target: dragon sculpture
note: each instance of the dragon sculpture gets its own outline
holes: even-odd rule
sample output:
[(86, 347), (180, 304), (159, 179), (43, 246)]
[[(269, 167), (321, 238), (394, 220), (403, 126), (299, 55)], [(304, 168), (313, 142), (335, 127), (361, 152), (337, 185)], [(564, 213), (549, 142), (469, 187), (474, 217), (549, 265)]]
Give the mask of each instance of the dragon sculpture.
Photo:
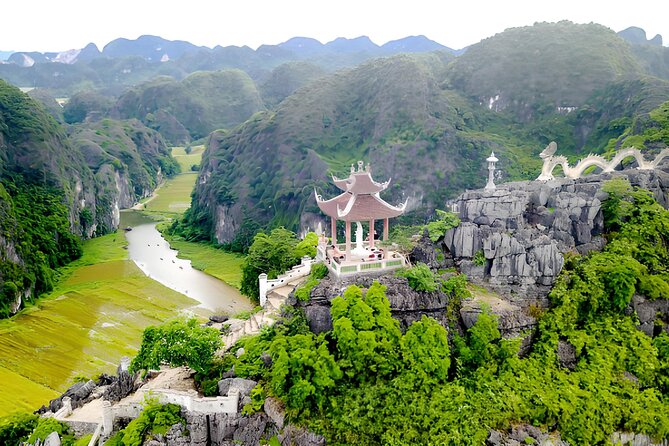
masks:
[(634, 157), (638, 163), (637, 169), (648, 170), (655, 169), (664, 158), (669, 157), (669, 148), (664, 149), (651, 161), (647, 161), (639, 150), (634, 148), (627, 148), (617, 152), (613, 159), (607, 160), (599, 155), (590, 154), (571, 168), (565, 156), (554, 156), (557, 149), (557, 143), (552, 142), (541, 152), (540, 156), (543, 160), (543, 164), (541, 174), (536, 181), (549, 181), (554, 179), (553, 171), (556, 166), (561, 165), (566, 178), (580, 178), (586, 169), (592, 166), (599, 167), (603, 173), (611, 172), (625, 159), (629, 157)]

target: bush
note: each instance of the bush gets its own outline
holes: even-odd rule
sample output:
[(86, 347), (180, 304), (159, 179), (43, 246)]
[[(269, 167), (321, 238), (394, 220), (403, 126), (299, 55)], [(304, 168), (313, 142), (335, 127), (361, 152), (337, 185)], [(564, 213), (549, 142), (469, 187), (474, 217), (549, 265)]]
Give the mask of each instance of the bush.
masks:
[(321, 262), (317, 262), (319, 263), (312, 264), (311, 269), (310, 276), (315, 279), (320, 280), (328, 276), (329, 272), (329, 270), (327, 266), (323, 263)]
[(422, 263), (420, 263), (415, 266), (404, 270), (400, 270), (395, 274), (398, 276), (407, 278), (410, 287), (416, 291), (423, 292), (433, 292), (439, 289), (439, 284), (437, 283), (437, 279), (433, 273), (427, 265)]
[(443, 237), (449, 229), (456, 227), (460, 224), (460, 220), (456, 214), (437, 209), (436, 212), (437, 216), (437, 220), (429, 222), (425, 227), (428, 231), (429, 236), (432, 241), (436, 242)]
[(478, 250), (475, 254), (472, 260), (475, 265), (480, 267), (485, 265), (486, 259), (483, 250)]
[(8, 446), (18, 446), (26, 440), (37, 424), (38, 416), (31, 413), (19, 413), (7, 416), (0, 419), (0, 444)]
[(319, 262), (319, 263), (312, 264), (310, 273), (306, 282), (297, 287), (294, 292), (295, 297), (300, 301), (305, 302), (309, 300), (312, 289), (319, 283), (322, 278), (326, 277), (329, 273), (328, 267), (324, 264)]
[(106, 444), (118, 445), (129, 446), (141, 446), (146, 438), (150, 434), (156, 434), (165, 435), (171, 426), (181, 422), (185, 427), (186, 421), (181, 415), (181, 406), (174, 404), (170, 404), (162, 405), (152, 399), (145, 403), (145, 407), (137, 418), (133, 420), (122, 430), (109, 440)]
[(222, 342), (219, 331), (212, 328), (200, 326), (195, 319), (186, 320), (174, 320), (157, 327), (153, 326), (147, 327), (144, 331), (139, 352), (131, 362), (130, 371), (158, 369), (163, 362), (173, 366), (180, 366), (185, 365), (200, 373), (205, 373), (210, 366), (215, 352), (222, 346)]
[(35, 428), (28, 439), (27, 442), (34, 445), (38, 440), (42, 442), (53, 432), (57, 432), (61, 439), (61, 444), (64, 446), (71, 446), (74, 442), (74, 436), (70, 433), (70, 429), (68, 425), (53, 418), (39, 418), (39, 419)]

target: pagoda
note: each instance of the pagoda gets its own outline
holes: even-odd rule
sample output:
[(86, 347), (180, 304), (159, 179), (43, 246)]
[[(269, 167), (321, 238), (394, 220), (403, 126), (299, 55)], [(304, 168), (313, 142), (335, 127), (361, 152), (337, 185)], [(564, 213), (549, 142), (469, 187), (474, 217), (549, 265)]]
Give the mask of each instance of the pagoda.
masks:
[[(356, 170), (352, 164), (349, 177), (345, 179), (332, 178), (335, 185), (343, 191), (339, 196), (326, 201), (315, 191), (316, 200), (321, 211), (330, 217), (332, 242), (328, 247), (322, 247), (319, 254), (320, 260), (325, 260), (337, 274), (374, 269), (382, 269), (404, 265), (404, 258), (398, 253), (390, 253), (381, 248), (377, 248), (374, 235), (374, 228), (375, 220), (383, 220), (383, 239), (387, 242), (388, 236), (389, 219), (403, 214), (406, 207), (406, 201), (398, 206), (392, 206), (380, 197), (379, 193), (388, 187), (390, 180), (380, 184), (372, 179), (369, 163), (365, 167), (362, 161), (358, 161)], [(342, 252), (337, 243), (336, 220), (343, 220), (345, 224), (345, 244)], [(352, 249), (351, 230), (352, 222), (357, 223), (356, 240), (356, 248)], [(359, 222), (369, 222), (369, 230), (366, 240), (362, 240), (362, 228)], [(374, 268), (369, 262), (375, 263)], [(360, 264), (365, 264), (361, 269)]]

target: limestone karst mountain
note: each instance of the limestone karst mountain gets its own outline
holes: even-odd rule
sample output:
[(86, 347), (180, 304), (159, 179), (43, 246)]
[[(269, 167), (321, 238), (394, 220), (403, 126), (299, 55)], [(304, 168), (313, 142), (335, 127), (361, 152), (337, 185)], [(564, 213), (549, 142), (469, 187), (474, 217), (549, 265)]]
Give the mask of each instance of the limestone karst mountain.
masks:
[(176, 167), (161, 136), (138, 122), (121, 122), (106, 120), (67, 129), (70, 134), (35, 100), (0, 80), (0, 318), (13, 313), (27, 300), (31, 300), (53, 286), (54, 270), (80, 255), (79, 239), (106, 233), (117, 228), (120, 208), (127, 207), (151, 193), (162, 177), (175, 171)]

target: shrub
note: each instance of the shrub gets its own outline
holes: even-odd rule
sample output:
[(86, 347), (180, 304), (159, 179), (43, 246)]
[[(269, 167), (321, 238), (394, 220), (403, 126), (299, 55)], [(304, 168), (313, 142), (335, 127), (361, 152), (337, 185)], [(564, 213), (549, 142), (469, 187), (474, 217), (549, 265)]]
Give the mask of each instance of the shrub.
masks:
[(37, 424), (38, 416), (31, 413), (18, 413), (7, 416), (0, 419), (0, 444), (8, 446), (18, 446), (26, 440)]
[(157, 327), (153, 326), (147, 327), (144, 331), (139, 352), (131, 362), (130, 367), (131, 371), (158, 369), (162, 363), (167, 363), (173, 366), (187, 365), (197, 372), (204, 373), (210, 365), (215, 353), (222, 344), (220, 333), (213, 328), (200, 326), (194, 318), (187, 320), (174, 320)]
[(475, 254), (473, 258), (473, 263), (477, 266), (484, 266), (485, 264), (486, 259), (483, 250), (478, 250)]
[(420, 263), (415, 266), (404, 270), (399, 270), (396, 274), (397, 276), (406, 277), (410, 287), (416, 291), (423, 292), (433, 292), (440, 288), (439, 287), (435, 276), (428, 266), (426, 264)]
[(428, 231), (429, 236), (432, 241), (436, 242), (443, 237), (449, 229), (456, 227), (460, 224), (460, 220), (456, 214), (437, 209), (436, 212), (437, 216), (437, 220), (429, 222), (425, 227)]
[(179, 405), (173, 404), (162, 405), (153, 400), (149, 400), (145, 404), (144, 408), (138, 417), (131, 421), (126, 427), (113, 437), (114, 439), (112, 443), (125, 446), (141, 446), (148, 435), (152, 433), (155, 434), (165, 435), (171, 426), (181, 422), (185, 427), (186, 421), (181, 415), (181, 409)]
[(38, 440), (42, 442), (46, 439), (47, 436), (53, 432), (57, 432), (61, 439), (61, 444), (64, 446), (71, 446), (74, 441), (74, 437), (70, 432), (69, 426), (53, 418), (39, 418), (39, 419), (35, 428), (28, 439), (27, 442), (34, 445)]

